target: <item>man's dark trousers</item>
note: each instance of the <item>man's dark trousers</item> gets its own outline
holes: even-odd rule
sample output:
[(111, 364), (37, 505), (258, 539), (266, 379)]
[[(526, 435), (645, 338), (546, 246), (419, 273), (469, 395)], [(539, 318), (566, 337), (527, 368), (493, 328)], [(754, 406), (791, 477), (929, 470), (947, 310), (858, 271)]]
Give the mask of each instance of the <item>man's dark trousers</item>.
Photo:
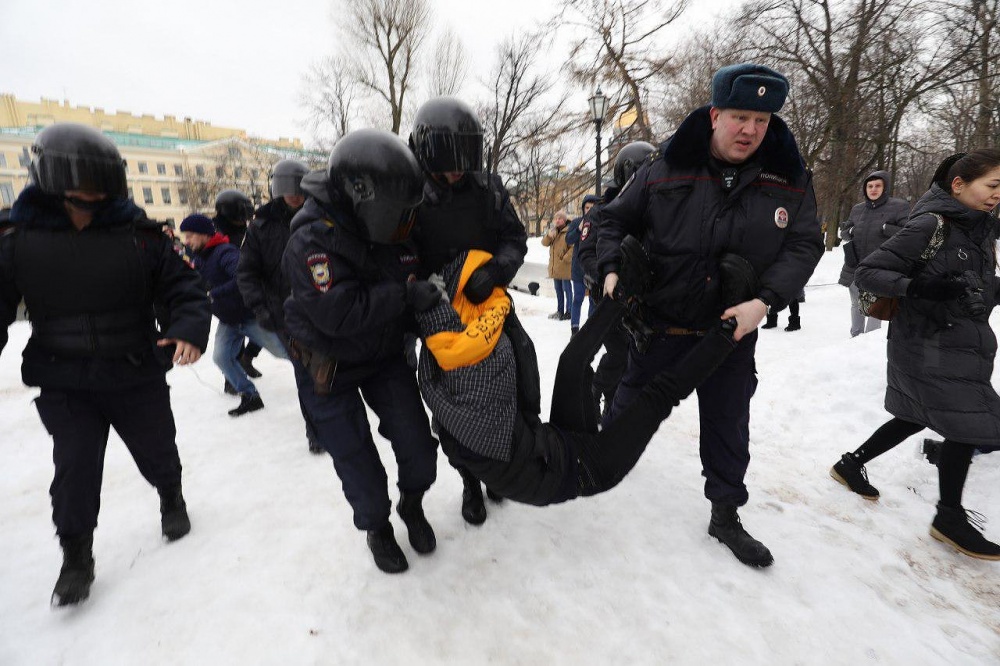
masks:
[[(754, 331), (743, 338), (733, 352), (708, 380), (697, 389), (700, 418), (700, 451), (705, 479), (705, 495), (710, 501), (741, 506), (747, 502), (748, 495), (744, 480), (749, 461), (749, 405), (757, 385), (754, 355), (758, 334)], [(613, 420), (638, 394), (647, 383), (661, 370), (673, 367), (701, 338), (696, 335), (668, 335), (658, 334), (651, 341), (645, 354), (640, 355), (633, 346), (629, 350), (629, 362), (606, 422)]]

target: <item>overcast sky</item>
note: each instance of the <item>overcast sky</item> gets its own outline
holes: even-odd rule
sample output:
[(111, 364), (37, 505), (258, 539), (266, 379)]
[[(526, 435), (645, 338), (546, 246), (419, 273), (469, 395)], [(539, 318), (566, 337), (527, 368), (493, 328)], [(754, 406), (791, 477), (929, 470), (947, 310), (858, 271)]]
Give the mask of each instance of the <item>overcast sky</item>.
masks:
[[(270, 138), (295, 136), (310, 142), (298, 101), (302, 76), (309, 64), (333, 52), (338, 33), (334, 23), (337, 0), (178, 0), (169, 2), (142, 0), (91, 0), (83, 3), (64, 0), (3, 0), (0, 28), (0, 61), (3, 65), (0, 90), (30, 102), (45, 97), (112, 111), (118, 109), (140, 114), (187, 116), (221, 126), (245, 128), (250, 134)], [(496, 44), (510, 33), (535, 28), (553, 14), (558, 0), (430, 0), (436, 25), (448, 24), (461, 38), (470, 58), (468, 91), (489, 72)], [(717, 0), (697, 2), (688, 21), (703, 20), (736, 0)], [(569, 36), (553, 35), (552, 44), (569, 44)], [(552, 54), (555, 68), (562, 59), (557, 47)]]

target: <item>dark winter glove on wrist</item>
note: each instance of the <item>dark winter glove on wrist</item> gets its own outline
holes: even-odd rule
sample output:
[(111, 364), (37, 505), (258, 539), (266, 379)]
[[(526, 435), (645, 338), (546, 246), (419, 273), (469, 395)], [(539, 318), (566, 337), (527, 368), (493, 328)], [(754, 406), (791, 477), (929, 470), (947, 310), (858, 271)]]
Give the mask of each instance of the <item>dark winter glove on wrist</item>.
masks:
[(406, 283), (406, 294), (405, 299), (407, 304), (413, 308), (416, 312), (423, 312), (429, 309), (442, 300), (444, 294), (437, 286), (427, 281), (421, 280)]
[(479, 304), (485, 301), (490, 295), (493, 289), (497, 286), (497, 282), (491, 262), (487, 262), (471, 274), (463, 290), (464, 295), (474, 304)]
[(254, 313), (256, 319), (259, 325), (266, 330), (273, 332), (277, 330), (277, 325), (273, 316), (267, 308), (260, 307), (255, 310)]
[(958, 298), (965, 290), (967, 286), (965, 282), (952, 276), (919, 275), (910, 282), (907, 289), (906, 296), (935, 301), (948, 301)]

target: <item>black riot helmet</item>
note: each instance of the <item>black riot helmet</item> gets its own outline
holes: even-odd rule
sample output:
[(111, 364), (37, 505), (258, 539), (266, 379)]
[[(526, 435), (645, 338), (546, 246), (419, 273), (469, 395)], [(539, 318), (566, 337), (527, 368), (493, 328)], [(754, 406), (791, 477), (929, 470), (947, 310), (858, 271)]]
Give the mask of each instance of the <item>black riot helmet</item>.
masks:
[(644, 141), (635, 141), (624, 146), (618, 153), (615, 159), (613, 170), (615, 185), (621, 189), (638, 169), (643, 162), (655, 149), (653, 145)]
[(483, 130), (480, 122), (470, 106), (453, 97), (437, 97), (426, 102), (418, 109), (409, 138), (409, 145), (426, 173), (435, 173), (481, 171), (483, 163)]
[(254, 214), (254, 209), (251, 200), (244, 194), (240, 191), (235, 189), (227, 189), (218, 194), (215, 201), (215, 209), (217, 215), (228, 220), (236, 222), (244, 222), (250, 220)]
[(286, 196), (304, 195), (301, 185), (301, 180), (309, 171), (308, 167), (302, 162), (290, 159), (285, 159), (276, 163), (272, 169), (270, 179), (271, 198)]
[(125, 162), (115, 144), (99, 130), (82, 124), (65, 122), (52, 125), (38, 133), (31, 148), (32, 157), (29, 169), (31, 181), (47, 194), (62, 196), (65, 191), (74, 190), (105, 194), (110, 199), (125, 199), (128, 195)]
[(414, 209), (421, 202), (424, 179), (416, 159), (399, 137), (387, 130), (363, 129), (348, 133), (338, 142), (331, 153), (328, 164), (328, 185), (334, 198), (348, 205), (363, 228), (359, 229), (372, 242), (386, 244), (400, 242), (408, 237), (414, 218)]

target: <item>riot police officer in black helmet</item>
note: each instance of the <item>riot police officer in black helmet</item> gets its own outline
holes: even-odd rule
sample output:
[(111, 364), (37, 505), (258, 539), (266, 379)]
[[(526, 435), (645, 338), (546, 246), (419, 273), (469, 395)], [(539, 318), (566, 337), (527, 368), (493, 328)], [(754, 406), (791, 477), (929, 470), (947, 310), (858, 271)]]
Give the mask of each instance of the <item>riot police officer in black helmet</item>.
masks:
[[(600, 285), (604, 282), (597, 265), (597, 230), (600, 226), (602, 209), (614, 199), (642, 164), (656, 150), (653, 145), (644, 141), (634, 141), (621, 148), (615, 158), (613, 168), (613, 183), (604, 190), (602, 200), (596, 203), (585, 216), (580, 226), (579, 258), (584, 270), (584, 280), (593, 298), (599, 299), (603, 296)], [(612, 404), (628, 361), (629, 335), (624, 326), (638, 335), (644, 335), (644, 326), (631, 312), (627, 312), (622, 324), (611, 330), (604, 340), (606, 352), (600, 360), (594, 373), (592, 389), (597, 411), (604, 417)]]
[[(423, 202), (418, 210), (415, 237), (424, 269), (429, 273), (436, 273), (461, 253), (473, 249), (485, 250), (493, 255), (493, 259), (475, 271), (468, 281), (464, 293), (474, 304), (484, 301), (495, 287), (507, 287), (524, 262), (527, 234), (512, 205), (507, 191), (498, 175), (484, 172), (483, 133), (481, 123), (469, 105), (453, 97), (438, 97), (427, 101), (418, 109), (409, 138), (409, 144), (427, 177)], [(487, 517), (480, 481), (460, 468), (464, 483), (462, 515), (471, 524), (481, 524)], [(521, 329), (513, 311), (508, 321), (510, 327)]]
[(111, 426), (120, 435), (142, 474), (160, 495), (161, 531), (167, 541), (183, 537), (191, 527), (181, 489), (181, 469), (165, 372), (175, 363), (182, 365), (197, 361), (207, 344), (211, 316), (208, 301), (195, 272), (175, 253), (169, 239), (128, 196), (124, 161), (114, 143), (95, 128), (64, 122), (41, 130), (32, 145), (31, 182), (14, 203), (9, 227), (0, 240), (0, 348), (7, 342), (7, 330), (23, 297), (33, 328), (23, 353), (22, 380), (42, 390), (34, 405), (53, 440), (54, 479), (50, 489), (54, 521), (63, 551), (63, 565), (52, 596), (53, 605), (76, 604), (88, 597), (94, 576), (93, 537), (97, 523), (105, 453)]
[(422, 510), (422, 497), (436, 478), (437, 441), (433, 438), (414, 375), (404, 356), (404, 334), (415, 327), (413, 311), (428, 309), (441, 300), (442, 292), (429, 282), (415, 279), (420, 267), (409, 237), (415, 209), (422, 196), (423, 178), (414, 156), (394, 133), (371, 129), (354, 131), (340, 140), (332, 151), (326, 173), (311, 172), (301, 183), (310, 197), (292, 222), (291, 236), (281, 264), (292, 291), (285, 305), (285, 320), (293, 353), (300, 359), (296, 367), (300, 382), (312, 382), (314, 390), (300, 394), (323, 447), (329, 452), (353, 513), (355, 527), (367, 532), (367, 541), (377, 566), (388, 574), (406, 571), (408, 563), (393, 534), (386, 474), (374, 442), (366, 414), (366, 403), (379, 417), (379, 433), (390, 442), (397, 460), (400, 495), (397, 511), (407, 528), (410, 545), (419, 553), (428, 554), (436, 548), (436, 537)]
[(254, 215), (254, 207), (249, 197), (239, 190), (235, 189), (227, 189), (219, 193), (216, 198), (215, 205), (216, 216), (213, 221), (217, 230), (223, 234), (229, 237), (231, 243), (238, 247), (242, 245), (246, 233), (247, 225)]
[[(284, 302), (291, 291), (281, 269), (281, 259), (290, 236), (290, 224), (293, 217), (304, 204), (306, 196), (301, 186), (302, 179), (310, 169), (302, 162), (286, 158), (275, 164), (271, 171), (269, 182), (271, 200), (257, 210), (253, 220), (248, 226), (241, 250), (237, 274), (237, 283), (245, 304), (253, 313), (262, 328), (276, 332), (284, 339), (286, 335), (284, 321)], [(324, 452), (315, 434), (304, 405), (300, 398), (300, 406), (305, 422), (309, 450), (314, 453)], [(253, 367), (248, 353), (244, 351), (241, 361), (246, 371)], [(310, 382), (298, 387), (299, 392), (313, 390)]]

